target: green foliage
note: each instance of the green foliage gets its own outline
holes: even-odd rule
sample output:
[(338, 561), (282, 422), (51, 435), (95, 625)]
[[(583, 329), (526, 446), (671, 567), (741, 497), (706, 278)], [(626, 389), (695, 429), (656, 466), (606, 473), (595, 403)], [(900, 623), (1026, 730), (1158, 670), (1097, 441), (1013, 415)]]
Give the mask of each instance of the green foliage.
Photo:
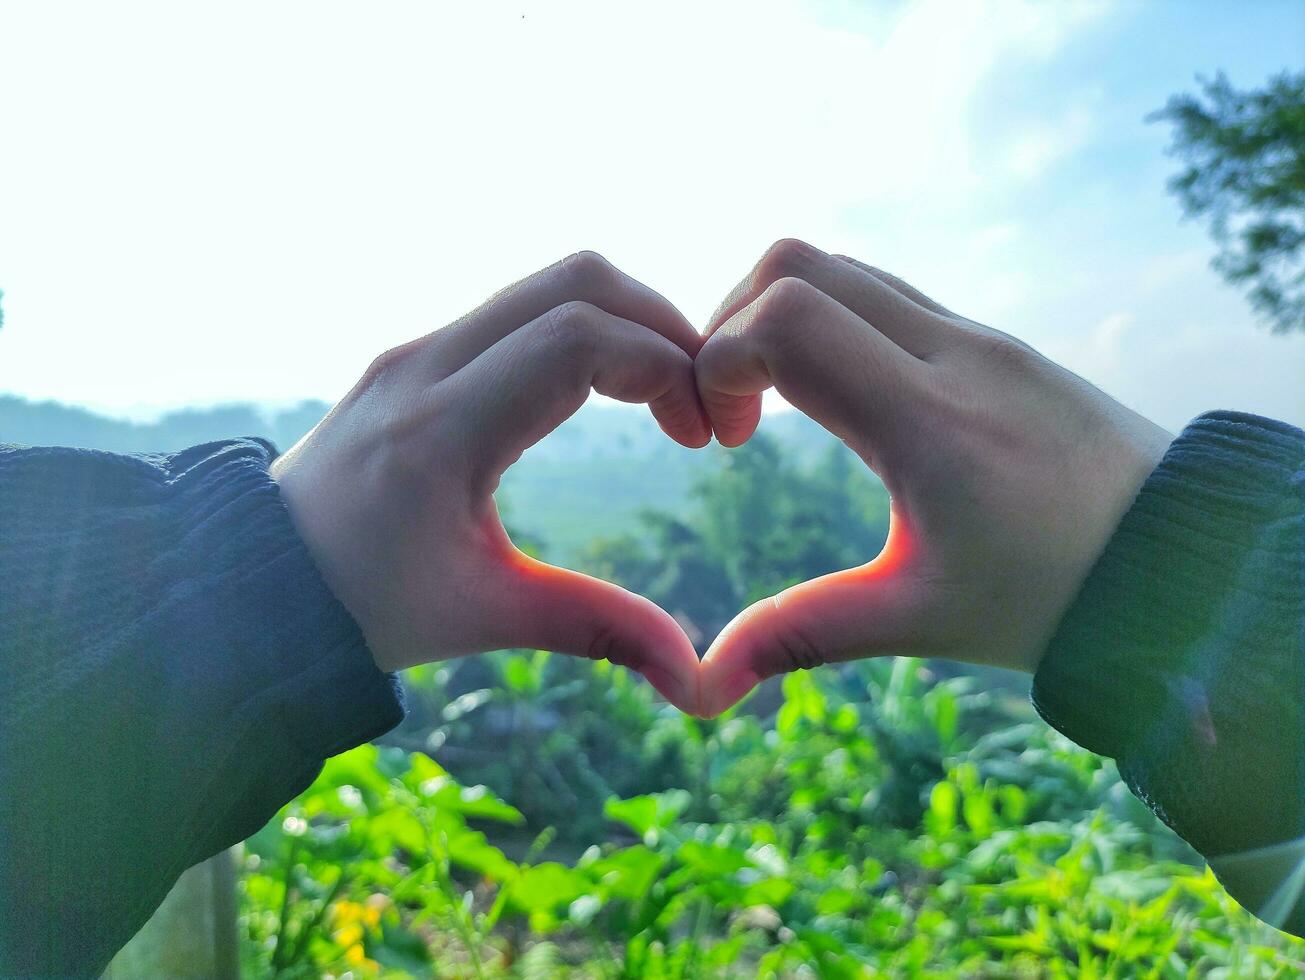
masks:
[(1214, 266), (1231, 284), (1248, 286), (1252, 304), (1278, 332), (1305, 328), (1305, 72), (1283, 72), (1259, 90), (1237, 91), (1222, 74), (1203, 82), (1201, 95), (1176, 95), (1149, 119), (1169, 121), (1174, 127), (1173, 153), (1186, 161), (1185, 169), (1169, 181), (1189, 217), (1206, 217), (1220, 249)]
[(717, 634), (740, 609), (757, 600), (817, 575), (863, 563), (877, 554), (888, 532), (888, 501), (882, 487), (842, 444), (824, 443), (810, 461), (795, 462), (787, 444), (760, 433), (741, 448), (715, 453), (716, 466), (697, 477), (690, 495), (693, 505), (684, 513), (644, 511), (637, 530), (614, 538), (598, 538), (579, 554), (582, 568), (645, 595), (686, 622), (702, 646)]
[[(738, 710), (713, 723), (660, 713), (642, 687), (637, 694), (707, 770), (703, 784), (606, 802), (607, 830), (576, 856), (562, 855), (547, 830), (514, 855), (525, 814), (482, 787), (463, 787), (423, 752), (366, 746), (331, 760), (315, 784), (246, 845), (242, 922), (246, 968), (256, 976), (665, 977), (1261, 977), (1295, 975), (1305, 968), (1305, 945), (1264, 926), (1235, 906), (1209, 874), (1125, 792), (1111, 766), (1035, 723), (1025, 701), (976, 692), (970, 678), (939, 680), (919, 662), (902, 660), (787, 678), (775, 717), (762, 719)], [(523, 658), (504, 670), (524, 692), (538, 691), (540, 658)]]
[(603, 803), (612, 796), (628, 796), (669, 788), (683, 782), (690, 761), (679, 738), (666, 732), (677, 727), (678, 714), (650, 697), (641, 677), (605, 662), (596, 664), (541, 652), (502, 652), (479, 658), (427, 666), (408, 672), (409, 718), (386, 742), (406, 748), (437, 754), (454, 773), (487, 785), (528, 812), (533, 828), (555, 827), (561, 843), (582, 846), (604, 832)]

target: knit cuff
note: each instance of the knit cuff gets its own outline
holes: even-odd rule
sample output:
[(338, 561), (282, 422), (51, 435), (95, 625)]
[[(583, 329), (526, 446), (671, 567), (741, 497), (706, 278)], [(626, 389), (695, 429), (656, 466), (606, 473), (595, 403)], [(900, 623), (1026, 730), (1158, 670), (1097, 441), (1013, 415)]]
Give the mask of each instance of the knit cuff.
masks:
[[(1200, 649), (1221, 631), (1220, 621), (1240, 590), (1257, 589), (1256, 601), (1268, 604), (1271, 618), (1287, 629), (1300, 624), (1303, 515), (1305, 511), (1305, 433), (1287, 424), (1240, 413), (1215, 411), (1199, 417), (1177, 438), (1143, 487), (1061, 622), (1035, 674), (1032, 701), (1044, 719), (1074, 741), (1098, 753), (1121, 758), (1152, 733), (1158, 708), (1187, 701), (1195, 727), (1205, 726), (1209, 695), (1192, 687)], [(1274, 678), (1273, 665), (1255, 661), (1254, 649), (1245, 649), (1236, 676), (1219, 678), (1221, 685)], [(1266, 563), (1280, 574), (1247, 582), (1246, 568)], [(1290, 650), (1300, 653), (1300, 637), (1285, 638)]]
[[(245, 730), (280, 731), (310, 759), (321, 760), (375, 738), (397, 725), (405, 712), (398, 678), (377, 668), (356, 622), (327, 586), (294, 525), (268, 469), (277, 451), (262, 439), (241, 439), (195, 447), (171, 458), (172, 501), (179, 524), (179, 546), (162, 560), (193, 561), (193, 555), (206, 556), (208, 595), (186, 604), (188, 614), (177, 626), (195, 633), (195, 641), (211, 648), (217, 643), (235, 668), (219, 675), (239, 683), (239, 705), (231, 719), (235, 737)], [(198, 660), (195, 669), (206, 669), (205, 661)]]

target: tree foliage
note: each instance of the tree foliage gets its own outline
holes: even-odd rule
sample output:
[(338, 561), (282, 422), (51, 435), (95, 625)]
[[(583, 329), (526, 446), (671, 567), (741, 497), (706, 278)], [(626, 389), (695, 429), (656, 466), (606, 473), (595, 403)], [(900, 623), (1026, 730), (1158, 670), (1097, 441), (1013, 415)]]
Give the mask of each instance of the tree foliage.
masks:
[(1185, 168), (1168, 182), (1189, 217), (1206, 219), (1219, 249), (1213, 267), (1231, 284), (1246, 288), (1251, 303), (1277, 333), (1305, 328), (1305, 73), (1281, 73), (1260, 90), (1236, 90), (1222, 73), (1211, 80), (1200, 80), (1201, 93), (1177, 95), (1148, 119), (1171, 122), (1173, 129), (1172, 153), (1186, 162)]
[(868, 561), (880, 550), (888, 529), (888, 495), (844, 445), (831, 443), (807, 466), (793, 462), (787, 446), (760, 433), (741, 448), (717, 456), (717, 465), (695, 481), (691, 494), (697, 506), (686, 514), (646, 510), (634, 532), (595, 540), (579, 556), (584, 569), (644, 595), (685, 621), (708, 642), (745, 606), (799, 582)]

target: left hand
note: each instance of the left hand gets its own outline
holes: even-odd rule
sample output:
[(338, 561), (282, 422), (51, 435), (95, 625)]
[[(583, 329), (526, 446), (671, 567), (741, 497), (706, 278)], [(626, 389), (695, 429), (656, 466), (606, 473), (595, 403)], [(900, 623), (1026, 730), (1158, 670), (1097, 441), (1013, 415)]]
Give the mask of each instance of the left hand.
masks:
[(667, 699), (688, 712), (697, 708), (698, 658), (674, 618), (649, 601), (606, 582), (536, 561), (518, 550), (505, 534), (492, 495), (505, 469), (582, 406), (592, 389), (621, 400), (648, 403), (665, 432), (687, 447), (702, 447), (711, 433), (697, 394), (692, 363), (702, 338), (670, 303), (592, 253), (578, 253), (507, 289), (455, 324), (381, 355), (349, 393), (313, 431), (275, 462), (272, 471), (293, 519), (329, 584), (360, 625), (379, 667), (388, 670), (500, 648), (541, 648), (619, 663), (641, 671)]

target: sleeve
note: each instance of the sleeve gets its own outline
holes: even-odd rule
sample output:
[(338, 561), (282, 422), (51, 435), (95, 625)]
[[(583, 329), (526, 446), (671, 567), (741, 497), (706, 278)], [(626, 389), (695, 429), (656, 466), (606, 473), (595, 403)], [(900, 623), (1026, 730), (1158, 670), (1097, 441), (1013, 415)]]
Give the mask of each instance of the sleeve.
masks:
[(1283, 423), (1231, 412), (1214, 412), (1198, 418), (1177, 439), (1143, 487), (1061, 623), (1034, 678), (1033, 701), (1046, 721), (1083, 746), (1116, 759), (1122, 778), (1169, 826), (1201, 852), (1234, 899), (1265, 921), (1296, 935), (1305, 935), (1305, 432)]
[(147, 919), (183, 870), (254, 832), (315, 777), (327, 757), (384, 733), (403, 717), (397, 679), (377, 669), (355, 622), (328, 589), (295, 531), (267, 468), (276, 452), (260, 439), (207, 444), (174, 455), (120, 456), (85, 450), (0, 448), (0, 948), (0, 975), (94, 976)]

